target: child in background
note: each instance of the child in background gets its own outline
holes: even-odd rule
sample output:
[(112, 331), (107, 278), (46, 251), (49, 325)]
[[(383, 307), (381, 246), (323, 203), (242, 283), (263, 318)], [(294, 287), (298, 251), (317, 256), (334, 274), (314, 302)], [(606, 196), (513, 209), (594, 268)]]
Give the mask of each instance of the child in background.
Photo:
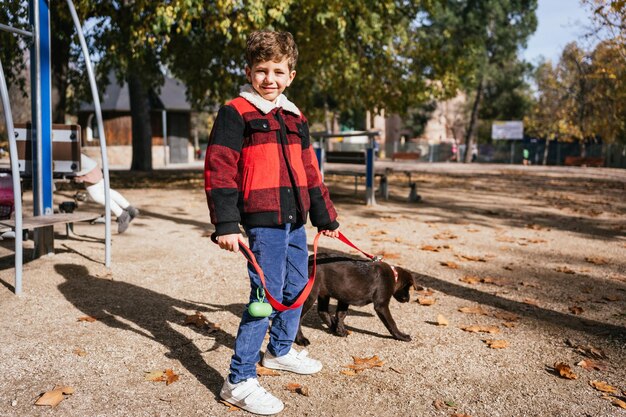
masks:
[[(321, 177), (310, 138), (307, 121), (298, 108), (282, 94), (294, 79), (298, 52), (292, 34), (285, 32), (258, 31), (251, 34), (247, 41), (245, 73), (249, 83), (242, 88), (240, 95), (220, 109), (212, 130), (205, 160), (205, 189), (212, 222), (215, 226), (217, 241), (222, 249), (237, 252), (242, 237), (239, 224), (243, 225), (249, 240), (249, 245), (265, 275), (267, 289), (279, 302), (289, 305), (296, 299), (308, 281), (308, 249), (304, 226), (309, 216), (313, 225), (328, 236), (337, 237), (339, 224), (336, 220), (337, 215)], [(257, 380), (256, 365), (260, 358), (260, 351), (271, 319), (270, 338), (261, 364), (267, 368), (312, 375), (322, 369), (322, 363), (308, 357), (305, 350), (298, 352), (292, 347), (299, 325), (301, 308), (272, 313), (269, 318), (252, 317), (245, 309), (237, 334), (229, 373), (220, 392), (221, 399), (253, 413), (268, 415), (280, 412), (284, 407), (282, 401), (266, 391)], [(256, 301), (261, 279), (250, 265), (248, 269), (251, 284), (250, 301)]]
[[(81, 170), (77, 172), (74, 181), (78, 183), (84, 183), (89, 197), (95, 202), (104, 206), (105, 204), (105, 192), (103, 176), (102, 172), (95, 161), (84, 154), (81, 154)], [(118, 233), (122, 233), (127, 230), (130, 223), (140, 212), (134, 207), (117, 191), (110, 189), (110, 208), (117, 218), (118, 228)]]

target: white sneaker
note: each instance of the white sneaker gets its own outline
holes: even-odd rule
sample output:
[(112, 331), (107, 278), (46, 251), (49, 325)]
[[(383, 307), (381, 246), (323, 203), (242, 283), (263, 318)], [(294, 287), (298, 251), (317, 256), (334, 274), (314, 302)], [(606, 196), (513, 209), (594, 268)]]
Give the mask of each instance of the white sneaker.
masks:
[(251, 378), (233, 385), (227, 377), (220, 392), (220, 397), (227, 402), (252, 413), (262, 415), (270, 415), (278, 413), (283, 410), (284, 406), (283, 402), (262, 388), (256, 378)]
[(267, 350), (263, 358), (262, 365), (267, 368), (271, 369), (288, 371), (300, 374), (313, 374), (319, 372), (322, 368), (322, 363), (319, 361), (308, 357), (308, 353), (306, 349), (298, 352), (293, 348), (285, 355), (278, 357), (274, 356)]

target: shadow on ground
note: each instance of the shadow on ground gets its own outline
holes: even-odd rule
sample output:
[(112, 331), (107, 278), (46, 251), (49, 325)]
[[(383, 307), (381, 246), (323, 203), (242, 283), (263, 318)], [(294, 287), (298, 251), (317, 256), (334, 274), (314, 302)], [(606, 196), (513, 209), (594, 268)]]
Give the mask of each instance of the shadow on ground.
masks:
[[(90, 275), (86, 266), (69, 264), (55, 265), (55, 270), (64, 277), (65, 281), (58, 288), (65, 298), (86, 315), (94, 317), (107, 326), (135, 333), (159, 343), (169, 349), (168, 357), (179, 362), (217, 397), (224, 379), (222, 375), (206, 363), (202, 356), (204, 352), (199, 350), (192, 340), (175, 330), (170, 323), (183, 323), (185, 317), (178, 309), (209, 311), (205, 306), (173, 298), (142, 287), (123, 282), (103, 279)], [(232, 348), (235, 339), (229, 334), (220, 330), (210, 334), (193, 327), (200, 335), (214, 337), (215, 345), (208, 351), (215, 350), (220, 344)], [(130, 325), (119, 319), (132, 322), (136, 327)]]

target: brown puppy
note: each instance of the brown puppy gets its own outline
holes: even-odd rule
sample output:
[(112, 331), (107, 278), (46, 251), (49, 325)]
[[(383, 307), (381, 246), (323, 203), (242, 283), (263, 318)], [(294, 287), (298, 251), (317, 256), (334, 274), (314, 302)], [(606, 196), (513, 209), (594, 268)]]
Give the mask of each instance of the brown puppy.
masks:
[[(307, 346), (311, 342), (303, 335), (301, 327), (302, 319), (317, 299), (318, 303), (318, 313), (323, 322), (337, 335), (344, 337), (348, 334), (344, 326), (344, 321), (349, 305), (362, 306), (372, 303), (378, 316), (394, 338), (403, 341), (410, 341), (411, 337), (399, 330), (389, 310), (389, 304), (392, 296), (401, 303), (409, 302), (410, 297), (409, 288), (416, 285), (413, 275), (409, 272), (399, 267), (392, 268), (389, 264), (379, 261), (358, 260), (344, 257), (330, 257), (322, 258), (318, 257), (316, 279), (312, 290), (304, 304), (301, 316), (300, 325), (295, 341), (298, 345)], [(329, 310), (330, 297), (338, 300), (335, 317), (331, 317)], [(309, 260), (309, 271), (312, 271), (312, 256)]]

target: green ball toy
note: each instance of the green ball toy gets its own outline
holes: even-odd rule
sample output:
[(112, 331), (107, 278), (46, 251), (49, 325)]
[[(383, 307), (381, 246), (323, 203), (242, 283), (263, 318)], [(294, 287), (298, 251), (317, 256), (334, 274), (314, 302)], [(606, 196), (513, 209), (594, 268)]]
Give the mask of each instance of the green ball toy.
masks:
[[(248, 312), (252, 317), (261, 318), (268, 317), (272, 314), (273, 310), (270, 304), (265, 301), (265, 294), (263, 289), (257, 288), (257, 301), (250, 303), (248, 307)], [(261, 293), (258, 292), (261, 291)]]

